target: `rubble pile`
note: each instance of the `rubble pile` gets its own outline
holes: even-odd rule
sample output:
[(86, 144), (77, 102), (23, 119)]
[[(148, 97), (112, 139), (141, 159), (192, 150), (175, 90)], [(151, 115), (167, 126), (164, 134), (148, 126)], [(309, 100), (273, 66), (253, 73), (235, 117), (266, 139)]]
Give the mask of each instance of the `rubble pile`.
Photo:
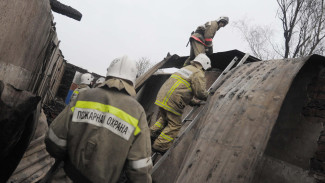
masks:
[(66, 105), (62, 99), (60, 99), (56, 98), (56, 99), (50, 101), (49, 103), (45, 104), (44, 103), (43, 109), (45, 114), (47, 118), (48, 125), (52, 124), (51, 123), (58, 115), (66, 106)]

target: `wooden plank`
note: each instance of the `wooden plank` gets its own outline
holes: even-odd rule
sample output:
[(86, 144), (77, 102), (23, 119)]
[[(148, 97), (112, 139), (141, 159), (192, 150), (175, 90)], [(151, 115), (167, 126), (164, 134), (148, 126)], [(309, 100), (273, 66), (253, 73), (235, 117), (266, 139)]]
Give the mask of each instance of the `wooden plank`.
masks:
[(82, 14), (77, 10), (69, 6), (65, 5), (60, 2), (56, 0), (50, 0), (50, 2), (51, 8), (54, 12), (59, 13), (66, 16), (74, 19), (80, 21), (82, 17)]
[(155, 65), (151, 68), (145, 73), (138, 78), (136, 80), (135, 89), (138, 91), (140, 88), (145, 82), (148, 79), (159, 69), (163, 67), (167, 62), (170, 62), (177, 59), (178, 58), (180, 57), (177, 55), (171, 55), (173, 56), (168, 55), (165, 59)]

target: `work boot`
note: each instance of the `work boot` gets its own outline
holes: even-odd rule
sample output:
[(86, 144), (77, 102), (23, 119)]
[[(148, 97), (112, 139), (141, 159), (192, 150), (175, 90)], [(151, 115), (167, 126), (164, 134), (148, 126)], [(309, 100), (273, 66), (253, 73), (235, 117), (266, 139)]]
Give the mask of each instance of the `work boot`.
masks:
[(151, 141), (151, 145), (153, 145), (154, 141), (157, 139), (161, 132), (161, 130), (155, 132), (151, 132), (150, 137)]
[(161, 154), (162, 155), (167, 151), (163, 151), (153, 148), (152, 146), (152, 154), (157, 153)]

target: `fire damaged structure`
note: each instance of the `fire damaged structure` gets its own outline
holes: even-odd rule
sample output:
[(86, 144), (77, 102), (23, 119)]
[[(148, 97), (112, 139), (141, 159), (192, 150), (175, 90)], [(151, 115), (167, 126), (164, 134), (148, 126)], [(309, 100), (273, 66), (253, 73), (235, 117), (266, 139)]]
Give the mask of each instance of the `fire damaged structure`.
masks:
[[(259, 182), (306, 183), (315, 181), (312, 175), (316, 169), (309, 170), (311, 157), (325, 162), (325, 157), (320, 145), (325, 140), (318, 137), (322, 130), (325, 116), (325, 57), (317, 54), (302, 58), (261, 61), (250, 55), (244, 65), (234, 66), (229, 72), (225, 73), (215, 93), (209, 96), (206, 104), (201, 106), (189, 116), (187, 116), (193, 107), (186, 106), (183, 118), (187, 117), (179, 135), (170, 150), (155, 160), (151, 178), (156, 182), (218, 182), (255, 183)], [(1, 171), (0, 182), (36, 182), (41, 180), (53, 164), (55, 160), (49, 156), (43, 143), (48, 122), (41, 108), (55, 97), (65, 98), (74, 75), (75, 71), (86, 72), (84, 69), (67, 63), (59, 47), (60, 42), (56, 34), (51, 9), (80, 21), (82, 15), (77, 11), (71, 9), (55, 0), (47, 1), (31, 0), (27, 1), (5, 0), (0, 3), (1, 14), (0, 41), (0, 119)], [(149, 126), (153, 125), (159, 117), (158, 108), (154, 103), (157, 93), (164, 82), (169, 78), (170, 74), (156, 71), (167, 68), (181, 68), (188, 57), (169, 55), (138, 78), (136, 82), (137, 99), (145, 109)], [(207, 88), (218, 78), (234, 57), (243, 58), (245, 54), (237, 49), (211, 54), (212, 69), (206, 72)]]
[[(71, 7), (70, 8), (55, 1), (43, 1), (33, 0), (29, 1), (9, 0), (4, 0), (0, 2), (1, 16), (0, 21), (1, 25), (0, 30), (0, 111), (1, 137), (0, 141), (1, 149), (0, 182), (36, 182), (42, 178), (53, 164), (54, 159), (50, 157), (45, 149), (44, 140), (47, 129), (47, 123), (46, 118), (41, 109), (44, 105), (55, 98), (57, 92), (66, 66), (66, 62), (62, 53), (59, 47), (60, 43), (57, 35), (52, 13), (51, 9), (55, 9), (63, 14), (67, 14), (77, 19), (81, 20), (81, 14), (76, 11), (70, 15)], [(62, 12), (60, 7), (65, 7)]]
[[(214, 95), (209, 98), (206, 105), (202, 106), (198, 113), (194, 114), (188, 122), (182, 127), (182, 131), (171, 149), (156, 162), (152, 174), (153, 180), (157, 182), (300, 182), (314, 182), (313, 177), (308, 174), (310, 158), (314, 157), (314, 153), (317, 149), (317, 140), (322, 127), (324, 116), (324, 69), (325, 57), (317, 55), (302, 58), (262, 61), (248, 57), (248, 63), (235, 68), (228, 72)], [(153, 68), (137, 80), (138, 99), (144, 107), (148, 116), (148, 120), (152, 125), (157, 119), (158, 107), (153, 104), (160, 85), (169, 77), (165, 75), (157, 75), (151, 74), (158, 68)], [(206, 74), (210, 85), (230, 61), (233, 56), (243, 57), (243, 53), (234, 51), (223, 53), (216, 53), (211, 57), (213, 70)], [(161, 69), (170, 64), (177, 67), (182, 65), (184, 58), (175, 55), (156, 65)], [(223, 56), (231, 53), (231, 57)]]

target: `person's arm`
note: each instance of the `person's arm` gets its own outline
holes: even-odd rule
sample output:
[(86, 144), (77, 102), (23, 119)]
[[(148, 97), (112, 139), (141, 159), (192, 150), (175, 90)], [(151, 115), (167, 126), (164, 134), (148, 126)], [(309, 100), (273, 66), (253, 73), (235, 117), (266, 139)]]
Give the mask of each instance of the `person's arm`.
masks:
[(191, 86), (192, 86), (193, 92), (194, 92), (194, 96), (198, 99), (202, 100), (206, 100), (208, 96), (208, 93), (206, 89), (206, 80), (203, 72), (196, 72), (198, 73), (194, 73)]
[(139, 183), (152, 183), (151, 172), (152, 169), (151, 150), (150, 133), (146, 118), (144, 111), (139, 120), (139, 124), (138, 124), (141, 130), (141, 132), (136, 136), (128, 155), (127, 162), (126, 171), (128, 178), (130, 182)]
[(207, 47), (206, 50), (206, 54), (208, 55), (212, 55), (213, 53), (213, 47), (211, 46), (212, 47)]
[(64, 159), (66, 155), (67, 143), (68, 125), (72, 114), (71, 109), (69, 104), (54, 120), (49, 127), (45, 140), (46, 148), (50, 155), (57, 159)]
[[(208, 48), (213, 47), (213, 43), (212, 42), (216, 32), (218, 31), (219, 27), (217, 22), (215, 21), (211, 21), (206, 23), (206, 29), (204, 35), (205, 40), (205, 44), (206, 44)], [(213, 50), (209, 50), (212, 51), (213, 53)]]
[(69, 105), (73, 100), (74, 102), (77, 97), (79, 93), (79, 89), (78, 88), (74, 90), (70, 98)]

